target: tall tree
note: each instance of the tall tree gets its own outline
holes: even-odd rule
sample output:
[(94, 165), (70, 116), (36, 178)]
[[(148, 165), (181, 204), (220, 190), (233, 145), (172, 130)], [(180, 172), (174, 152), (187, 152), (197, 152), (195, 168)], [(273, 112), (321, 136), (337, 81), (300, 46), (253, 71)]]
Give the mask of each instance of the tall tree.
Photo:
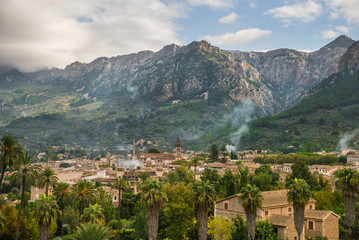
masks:
[(194, 166), (194, 171), (195, 175), (196, 175), (198, 164), (199, 166), (199, 158), (197, 157), (193, 157), (191, 161), (191, 165)]
[(247, 185), (249, 182), (249, 177), (250, 179), (249, 172), (249, 168), (247, 167), (245, 167), (241, 164), (238, 165), (239, 175), (239, 189), (240, 191), (244, 190)]
[(298, 235), (298, 240), (302, 239), (301, 238), (301, 235), (303, 231), (304, 219), (304, 213), (306, 204), (308, 203), (311, 195), (311, 192), (310, 187), (305, 180), (301, 179), (295, 179), (293, 183), (289, 186), (289, 190), (287, 194), (287, 198), (289, 202), (293, 202), (294, 216), (295, 227), (297, 231)]
[(198, 238), (199, 240), (203, 240), (207, 239), (208, 221), (208, 213), (209, 209), (213, 204), (215, 200), (216, 196), (216, 192), (212, 184), (208, 181), (205, 182), (201, 180), (194, 182), (193, 186), (194, 198), (195, 203), (196, 207), (198, 226)]
[(224, 174), (220, 181), (225, 193), (224, 197), (227, 197), (235, 194), (238, 187), (238, 179), (233, 174), (231, 170), (227, 169)]
[(72, 190), (71, 195), (72, 200), (78, 203), (79, 211), (79, 222), (81, 222), (81, 217), (83, 213), (85, 207), (87, 207), (93, 200), (95, 195), (94, 194), (94, 188), (90, 180), (84, 179), (82, 179), (82, 180), (73, 186)]
[(104, 219), (104, 211), (102, 207), (96, 203), (94, 205), (90, 204), (89, 207), (84, 209), (84, 211), (83, 218), (87, 221), (93, 223), (99, 223), (103, 222), (100, 220)]
[(355, 223), (356, 207), (356, 200), (358, 196), (359, 192), (359, 172), (353, 169), (349, 168), (345, 168), (335, 172), (335, 175), (337, 179), (337, 182), (338, 186), (343, 188), (343, 194), (345, 210), (345, 223), (348, 225), (349, 229), (349, 234), (352, 238), (352, 227), (353, 229)]
[(56, 214), (56, 210), (58, 206), (54, 197), (55, 196), (46, 197), (43, 195), (41, 195), (39, 200), (36, 200), (36, 216), (39, 226), (40, 240), (49, 240), (50, 238), (50, 229), (51, 223)]
[(142, 201), (146, 204), (147, 208), (148, 228), (148, 233), (149, 239), (157, 240), (158, 224), (158, 218), (160, 209), (167, 200), (166, 194), (163, 190), (164, 183), (159, 181), (158, 179), (152, 179), (146, 181), (141, 188), (141, 197)]
[[(118, 227), (119, 233), (121, 230), (121, 209), (122, 193), (124, 190), (128, 190), (130, 188), (127, 179), (124, 177), (117, 177), (116, 181), (113, 183), (112, 188), (113, 188), (117, 189), (118, 193)], [(120, 240), (120, 237), (119, 238)]]
[(262, 200), (263, 198), (259, 189), (255, 186), (248, 184), (247, 185), (243, 190), (242, 188), (242, 194), (238, 197), (243, 200), (243, 207), (245, 211), (247, 223), (247, 227), (248, 239), (250, 240), (254, 240), (255, 238), (256, 219), (257, 215), (257, 209), (262, 207)]
[(59, 183), (55, 186), (53, 194), (56, 198), (56, 200), (60, 210), (61, 210), (61, 236), (63, 236), (63, 222), (65, 205), (68, 203), (69, 199), (69, 194), (70, 189), (69, 188), (69, 184), (65, 183)]
[(215, 143), (211, 145), (210, 150), (209, 158), (211, 162), (216, 162), (218, 161), (219, 153), (218, 147), (217, 144), (215, 144)]
[(1, 138), (0, 143), (0, 153), (1, 151), (0, 160), (1, 167), (0, 186), (0, 193), (1, 195), (2, 184), (4, 176), (4, 174), (8, 167), (12, 167), (13, 166), (15, 161), (22, 155), (23, 155), (23, 150), (18, 140), (15, 140), (13, 136), (11, 135), (5, 135)]
[(45, 168), (43, 172), (40, 175), (38, 185), (41, 188), (45, 188), (45, 194), (47, 198), (48, 196), (49, 188), (50, 186), (54, 187), (57, 183), (58, 182), (58, 178), (53, 170), (49, 168)]
[(35, 184), (35, 182), (38, 177), (38, 172), (39, 168), (34, 165), (35, 161), (35, 160), (32, 155), (26, 152), (25, 154), (21, 155), (15, 163), (14, 170), (14, 171), (11, 177), (13, 181), (14, 181), (21, 184), (21, 200), (18, 213), (18, 216), (16, 228), (15, 240), (17, 240), (18, 239), (20, 223), (21, 212), (24, 204), (25, 198), (25, 188)]
[(142, 174), (141, 172), (136, 183), (137, 192), (138, 190), (139, 192), (142, 186), (150, 177), (150, 175), (148, 173), (144, 172)]

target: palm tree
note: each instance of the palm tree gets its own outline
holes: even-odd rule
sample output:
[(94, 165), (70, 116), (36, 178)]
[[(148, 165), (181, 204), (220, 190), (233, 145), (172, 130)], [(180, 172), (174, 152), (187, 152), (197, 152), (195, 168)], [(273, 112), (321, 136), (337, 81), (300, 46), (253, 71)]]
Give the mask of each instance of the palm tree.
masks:
[(191, 164), (194, 166), (195, 170), (195, 174), (196, 176), (197, 169), (199, 162), (199, 161), (198, 157), (193, 157), (195, 158), (192, 158)]
[(22, 146), (20, 144), (18, 140), (15, 140), (13, 136), (9, 135), (6, 135), (1, 138), (0, 143), (0, 153), (1, 151), (0, 160), (1, 166), (0, 187), (0, 193), (1, 195), (2, 181), (3, 183), (4, 174), (7, 168), (13, 166), (15, 161), (23, 154)]
[(39, 224), (40, 240), (46, 240), (50, 239), (50, 228), (52, 219), (55, 217), (58, 206), (54, 197), (55, 196), (45, 197), (45, 195), (41, 195), (40, 199), (36, 201), (36, 217), (38, 221)]
[(142, 186), (150, 177), (150, 175), (148, 173), (144, 172), (142, 174), (141, 172), (136, 183), (136, 187), (138, 191), (140, 190)]
[(167, 177), (168, 181), (172, 187), (175, 183), (176, 183), (180, 182), (180, 179), (178, 173), (174, 171), (172, 171), (168, 173)]
[(83, 224), (79, 227), (77, 229), (76, 234), (74, 239), (77, 240), (108, 240), (113, 236), (107, 227), (104, 227), (98, 224), (86, 223), (88, 224)]
[(356, 200), (358, 196), (359, 192), (359, 172), (353, 169), (347, 168), (343, 169), (342, 169), (335, 172), (335, 177), (336, 175), (338, 185), (342, 187), (343, 189), (343, 194), (345, 209), (345, 223), (348, 225), (349, 229), (349, 235), (352, 236), (352, 229), (354, 225), (355, 221), (356, 207)]
[(245, 189), (247, 185), (249, 182), (249, 168), (247, 167), (245, 167), (241, 164), (238, 165), (239, 175), (239, 189), (240, 191)]
[(93, 201), (95, 195), (94, 191), (93, 186), (90, 180), (86, 179), (83, 179), (72, 187), (71, 199), (79, 204), (79, 222), (81, 221), (81, 217), (86, 206)]
[(159, 211), (162, 206), (167, 200), (166, 194), (163, 190), (164, 183), (159, 181), (158, 179), (152, 179), (146, 181), (141, 187), (141, 198), (143, 202), (147, 205), (148, 230), (149, 239), (157, 240), (158, 222)]
[(49, 168), (45, 168), (43, 172), (40, 174), (39, 183), (38, 181), (38, 186), (41, 188), (45, 188), (45, 194), (47, 198), (48, 196), (49, 186), (54, 186), (56, 185), (58, 181), (58, 177), (56, 175), (54, 171)]
[(250, 240), (254, 240), (255, 238), (255, 231), (257, 214), (257, 210), (262, 207), (262, 202), (263, 198), (260, 191), (257, 187), (253, 185), (248, 184), (241, 190), (242, 194), (238, 197), (243, 200), (243, 207), (245, 211), (247, 223), (247, 229), (248, 239)]
[(17, 240), (19, 231), (21, 213), (24, 202), (25, 190), (25, 188), (35, 184), (35, 182), (38, 176), (38, 167), (34, 166), (35, 160), (34, 160), (32, 155), (26, 152), (26, 153), (19, 158), (15, 163), (14, 170), (14, 172), (11, 177), (13, 181), (17, 182), (21, 184), (21, 200), (19, 209), (17, 222), (16, 229), (15, 240)]
[(200, 240), (204, 240), (207, 238), (208, 220), (208, 213), (209, 209), (213, 204), (215, 200), (216, 196), (214, 187), (213, 186), (209, 181), (204, 182), (206, 181), (199, 180), (199, 181), (194, 182), (193, 186), (194, 198), (196, 208), (198, 225), (198, 239)]
[(298, 235), (298, 240), (301, 240), (300, 235), (301, 235), (303, 231), (304, 219), (304, 213), (306, 204), (308, 203), (311, 195), (310, 187), (306, 182), (305, 180), (301, 179), (295, 179), (295, 181), (289, 186), (289, 190), (287, 194), (288, 203), (289, 202), (293, 202), (294, 216), (295, 227), (297, 231)]
[(61, 211), (61, 236), (63, 236), (63, 225), (64, 209), (67, 202), (68, 204), (69, 196), (69, 184), (65, 183), (59, 183), (55, 186), (53, 194), (56, 197), (57, 203)]
[(124, 177), (117, 177), (116, 181), (113, 183), (112, 188), (114, 188), (118, 190), (118, 225), (119, 233), (121, 230), (121, 207), (122, 195), (122, 191), (127, 190), (129, 189), (129, 185), (127, 179)]
[(97, 204), (93, 204), (95, 205), (90, 204), (89, 207), (84, 209), (84, 213), (83, 218), (86, 219), (92, 223), (101, 223), (101, 219), (105, 218), (103, 213), (104, 211), (102, 207), (96, 203)]

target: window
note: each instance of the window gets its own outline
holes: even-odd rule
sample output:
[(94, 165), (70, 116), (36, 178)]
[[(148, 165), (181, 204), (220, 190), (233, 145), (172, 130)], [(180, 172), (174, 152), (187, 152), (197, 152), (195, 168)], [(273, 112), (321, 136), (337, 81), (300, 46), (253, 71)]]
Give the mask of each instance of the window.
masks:
[(308, 223), (308, 228), (310, 229), (314, 229), (314, 222), (310, 221)]
[(117, 196), (114, 196), (114, 201), (118, 200), (117, 199)]
[(297, 237), (295, 235), (294, 240), (297, 240)]
[(116, 195), (117, 193), (116, 189), (115, 191), (114, 191)]
[(269, 213), (268, 211), (265, 211), (265, 212), (266, 217)]
[(309, 209), (312, 209), (312, 205), (309, 205)]
[(288, 212), (291, 213), (292, 211), (292, 209), (290, 208), (288, 208)]
[(229, 204), (230, 203), (226, 202), (224, 204), (224, 209), (227, 210), (228, 210), (229, 206)]

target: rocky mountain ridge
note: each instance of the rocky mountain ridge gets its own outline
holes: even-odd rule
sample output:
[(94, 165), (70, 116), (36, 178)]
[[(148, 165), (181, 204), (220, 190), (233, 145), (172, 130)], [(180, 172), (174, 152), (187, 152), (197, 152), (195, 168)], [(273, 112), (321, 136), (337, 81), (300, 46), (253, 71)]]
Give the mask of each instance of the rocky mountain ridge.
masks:
[[(145, 51), (133, 54), (108, 58), (104, 57), (99, 58), (87, 64), (78, 62), (74, 62), (63, 69), (54, 69), (29, 73), (22, 73), (24, 81), (37, 81), (41, 82), (58, 81), (65, 82), (84, 95), (94, 98), (106, 97), (112, 93), (132, 89), (139, 93), (139, 97), (146, 101), (170, 102), (176, 100), (184, 100), (199, 96), (207, 95), (209, 100), (213, 99), (227, 106), (233, 106), (237, 103), (246, 99), (251, 99), (259, 109), (260, 115), (269, 115), (283, 111), (298, 103), (302, 98), (307, 90), (314, 86), (324, 78), (337, 71), (338, 61), (347, 49), (344, 47), (355, 41), (345, 36), (341, 36), (318, 51), (308, 53), (289, 49), (281, 49), (265, 52), (254, 52), (226, 51), (213, 46), (205, 41), (193, 42), (186, 46), (169, 45), (157, 52)], [(0, 79), (5, 77), (0, 71)]]
[[(311, 53), (287, 49), (281, 49), (265, 52), (226, 51), (212, 45), (205, 41), (193, 42), (186, 46), (169, 45), (157, 52), (145, 51), (133, 54), (108, 58), (102, 57), (88, 63), (75, 62), (62, 69), (52, 69), (28, 73), (23, 73), (15, 69), (7, 68), (0, 68), (0, 112), (0, 133), (11, 132), (26, 139), (24, 141), (35, 146), (43, 144), (69, 144), (73, 146), (122, 144), (134, 138), (148, 137), (166, 143), (169, 137), (175, 137), (179, 132), (184, 139), (190, 140), (207, 133), (218, 132), (212, 135), (207, 135), (201, 144), (211, 142), (219, 131), (224, 137), (230, 130), (238, 128), (240, 120), (245, 122), (249, 119), (281, 112), (296, 104), (307, 94), (308, 90), (330, 74), (337, 71), (339, 59), (346, 50), (345, 46), (355, 42), (349, 38), (341, 36), (323, 48)], [(242, 112), (243, 105), (249, 108)], [(216, 131), (217, 127), (228, 124)]]

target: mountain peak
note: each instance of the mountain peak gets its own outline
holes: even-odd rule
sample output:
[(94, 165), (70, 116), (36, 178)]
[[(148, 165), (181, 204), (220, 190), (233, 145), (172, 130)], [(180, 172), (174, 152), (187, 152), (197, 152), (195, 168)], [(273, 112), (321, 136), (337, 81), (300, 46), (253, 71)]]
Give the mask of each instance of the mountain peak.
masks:
[(343, 48), (347, 48), (351, 46), (355, 41), (349, 37), (345, 35), (340, 35), (340, 36), (336, 38), (336, 39), (324, 46), (325, 47), (332, 49), (339, 47)]
[(175, 44), (169, 44), (171, 45), (167, 45), (162, 48), (159, 52), (160, 54), (169, 55), (175, 53), (178, 49), (182, 48), (181, 47)]

